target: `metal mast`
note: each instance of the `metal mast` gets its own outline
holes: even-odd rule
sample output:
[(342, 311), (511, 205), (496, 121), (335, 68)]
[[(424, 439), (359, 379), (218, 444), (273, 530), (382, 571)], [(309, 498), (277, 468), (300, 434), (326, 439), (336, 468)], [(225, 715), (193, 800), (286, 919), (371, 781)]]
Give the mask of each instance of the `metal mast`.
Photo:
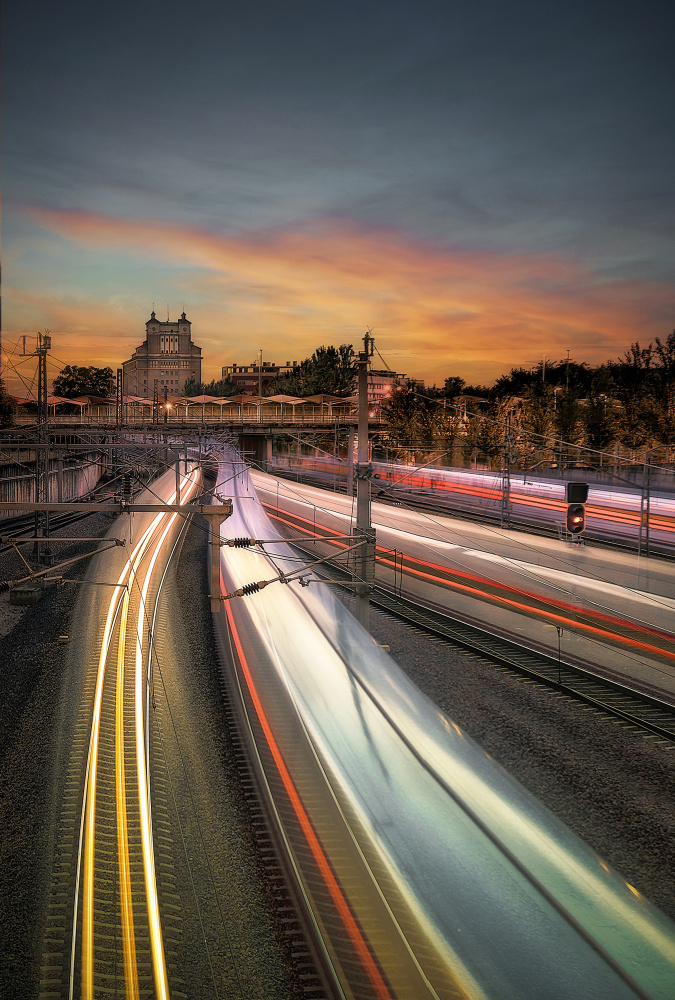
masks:
[(369, 629), (370, 594), (373, 588), (375, 555), (375, 532), (371, 524), (370, 482), (372, 473), (372, 465), (369, 460), (368, 415), (368, 369), (369, 361), (373, 354), (374, 340), (368, 333), (364, 337), (364, 350), (359, 353), (357, 362), (358, 378), (358, 432), (356, 476), (356, 526), (355, 535), (363, 537), (364, 543), (356, 550), (355, 563), (355, 583), (354, 588), (357, 598), (357, 616), (364, 628)]
[[(38, 364), (38, 381), (37, 446), (35, 459), (36, 465), (36, 502), (45, 504), (49, 503), (49, 482), (50, 460), (48, 417), (47, 354), (51, 347), (51, 338), (48, 333), (43, 334), (38, 331), (36, 353)], [(39, 549), (39, 562), (51, 563), (52, 554), (48, 543)], [(44, 512), (43, 537), (48, 538), (50, 533), (49, 520), (49, 510)], [(39, 514), (36, 510), (35, 519), (35, 538), (39, 536)]]

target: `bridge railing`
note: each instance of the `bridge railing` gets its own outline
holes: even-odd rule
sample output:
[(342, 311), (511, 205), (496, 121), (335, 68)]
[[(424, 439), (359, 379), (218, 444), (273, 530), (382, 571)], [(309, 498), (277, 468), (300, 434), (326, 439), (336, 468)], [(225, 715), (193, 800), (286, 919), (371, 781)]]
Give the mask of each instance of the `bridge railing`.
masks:
[[(298, 426), (303, 425), (354, 425), (357, 421), (357, 413), (335, 413), (316, 407), (298, 407), (297, 412), (289, 412), (270, 406), (253, 407), (249, 406), (238, 407), (206, 408), (203, 412), (200, 406), (190, 407), (186, 410), (181, 406), (166, 411), (162, 408), (155, 420), (147, 408), (130, 409), (124, 413), (122, 423), (126, 425), (147, 424), (186, 424), (249, 425), (253, 424)], [(116, 414), (114, 408), (93, 407), (90, 411), (67, 415), (62, 414), (50, 415), (49, 424), (53, 426), (64, 425), (116, 425)], [(36, 416), (27, 414), (18, 414), (15, 418), (15, 425), (26, 426), (36, 423)]]

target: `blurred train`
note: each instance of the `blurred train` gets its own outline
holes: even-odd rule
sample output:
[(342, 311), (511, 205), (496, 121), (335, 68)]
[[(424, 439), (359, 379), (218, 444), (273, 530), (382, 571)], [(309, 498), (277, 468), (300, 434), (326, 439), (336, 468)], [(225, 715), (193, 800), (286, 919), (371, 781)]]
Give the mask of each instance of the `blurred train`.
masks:
[[(675, 927), (508, 774), (414, 686), (408, 676), (351, 615), (333, 588), (306, 578), (304, 562), (278, 532), (284, 520), (296, 536), (298, 525), (318, 529), (304, 495), (316, 490), (282, 489), (283, 511), (274, 500), (279, 481), (248, 472), (237, 456), (221, 462), (217, 476), (232, 498), (234, 513), (221, 524), (221, 540), (266, 539), (251, 546), (223, 544), (219, 550), (223, 604), (213, 620), (223, 668), (236, 710), (255, 751), (250, 755), (258, 784), (273, 798), (267, 813), (297, 886), (297, 897), (322, 939), (315, 949), (334, 996), (379, 1000), (544, 1000), (671, 1000), (675, 978)], [(333, 497), (338, 529), (343, 531), (351, 503), (344, 497)], [(255, 494), (266, 493), (271, 520)], [(417, 516), (400, 510), (400, 521)]]
[[(501, 472), (487, 472), (440, 467), (416, 467), (374, 462), (370, 464), (371, 495), (374, 500), (424, 504), (446, 512), (454, 511), (529, 527), (538, 527), (565, 534), (567, 503), (565, 499), (565, 483), (569, 481), (588, 481), (590, 489), (586, 509), (586, 533), (596, 539), (636, 543), (645, 553), (650, 549), (665, 552), (675, 547), (675, 474), (668, 470), (672, 483), (664, 487), (662, 481), (649, 488), (624, 482), (616, 485), (586, 479), (597, 474), (596, 470), (569, 470), (563, 479), (548, 479), (525, 472), (512, 472), (507, 481)], [(346, 463), (330, 457), (307, 457), (291, 456), (287, 465), (278, 460), (267, 468), (269, 472), (309, 479), (319, 485), (347, 490), (348, 470)]]

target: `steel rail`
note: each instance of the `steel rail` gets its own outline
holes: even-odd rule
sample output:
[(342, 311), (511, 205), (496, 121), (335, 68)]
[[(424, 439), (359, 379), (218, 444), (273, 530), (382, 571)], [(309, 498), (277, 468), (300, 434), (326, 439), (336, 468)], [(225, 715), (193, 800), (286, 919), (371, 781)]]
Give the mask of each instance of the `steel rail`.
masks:
[[(151, 817), (149, 770), (144, 726), (145, 704), (143, 693), (145, 610), (156, 563), (178, 515), (176, 511), (170, 514), (157, 513), (145, 530), (125, 564), (110, 599), (99, 659), (86, 778), (80, 853), (83, 875), (81, 994), (87, 1000), (95, 996), (94, 886), (95, 868), (96, 790), (98, 769), (98, 744), (106, 669), (114, 632), (117, 636), (115, 699), (115, 774), (118, 860), (123, 954), (126, 997), (137, 1000), (141, 993), (138, 976), (129, 841), (127, 789), (127, 768), (125, 762), (125, 694), (127, 672), (131, 680), (136, 776), (143, 871), (155, 994), (164, 1000), (169, 998), (168, 976), (163, 946), (155, 872)], [(74, 989), (77, 921), (75, 917), (71, 953), (70, 997)], [(130, 605), (137, 587), (137, 611), (132, 616)], [(142, 584), (139, 576), (141, 564), (149, 556)], [(194, 492), (197, 483), (194, 477), (188, 491)], [(133, 652), (126, 648), (133, 635)], [(77, 885), (81, 882), (78, 862)], [(130, 670), (125, 670), (128, 658)], [(159, 587), (166, 574), (166, 566)]]
[[(117, 609), (112, 611), (118, 597), (118, 588), (127, 592), (132, 580), (133, 568), (141, 559), (161, 519), (161, 515), (156, 516), (141, 537), (119, 576), (116, 589), (110, 600), (99, 660), (90, 747), (90, 760), (83, 809), (86, 813), (86, 825), (84, 859), (82, 937), (82, 995), (85, 1000), (94, 1000), (94, 895), (96, 794), (98, 766), (98, 746), (103, 698), (103, 690), (109, 646), (112, 635), (113, 621), (117, 619)], [(123, 643), (122, 632), (118, 628), (119, 644)]]
[[(373, 491), (372, 500), (390, 506), (402, 506), (406, 508), (491, 526), (501, 526), (501, 516), (498, 509), (477, 509), (468, 503), (463, 506), (452, 504), (445, 498), (402, 490), (394, 493), (390, 485), (381, 497)], [(575, 536), (579, 544), (589, 543), (600, 548), (606, 548), (623, 552), (636, 553), (636, 543), (618, 534), (612, 533), (610, 527), (587, 526), (583, 536)], [(558, 524), (528, 519), (528, 515), (512, 509), (509, 516), (509, 526), (512, 530), (523, 531), (543, 537), (558, 538), (560, 534)], [(275, 468), (269, 473), (274, 477), (327, 490), (326, 480), (310, 472), (296, 474), (280, 468)], [(662, 559), (675, 560), (674, 548), (651, 538), (650, 551)], [(339, 489), (327, 489), (328, 492), (347, 493), (346, 483), (339, 481)], [(639, 527), (639, 512), (626, 511), (627, 514), (635, 514), (638, 520), (629, 522), (635, 527)]]
[(560, 690), (573, 697), (675, 745), (675, 707), (659, 699), (593, 673), (580, 666), (560, 661), (501, 637), (492, 635), (484, 630), (381, 587), (376, 587), (372, 599), (373, 605), (402, 621), (457, 646), (555, 689)]

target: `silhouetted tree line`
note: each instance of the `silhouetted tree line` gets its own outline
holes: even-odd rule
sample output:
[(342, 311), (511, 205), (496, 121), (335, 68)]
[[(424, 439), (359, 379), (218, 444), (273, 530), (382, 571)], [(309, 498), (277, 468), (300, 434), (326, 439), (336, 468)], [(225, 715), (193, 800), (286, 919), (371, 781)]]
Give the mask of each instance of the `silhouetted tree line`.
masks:
[(15, 411), (15, 404), (12, 398), (6, 392), (4, 381), (0, 378), (0, 428), (7, 427), (12, 424)]
[(101, 397), (108, 397), (112, 394), (114, 381), (112, 367), (105, 367), (66, 365), (52, 381), (53, 394), (69, 400), (84, 395), (93, 395)]
[[(593, 367), (569, 358), (557, 362), (543, 361), (533, 368), (513, 368), (490, 386), (470, 385), (457, 375), (447, 376), (443, 385), (421, 388), (411, 380), (398, 387), (380, 409), (389, 426), (382, 437), (388, 447), (410, 452), (422, 449), (470, 462), (479, 457), (496, 467), (508, 456), (509, 462), (524, 468), (543, 462), (601, 464), (594, 452), (621, 451), (623, 457), (638, 459), (649, 450), (657, 460), (670, 462), (675, 440), (675, 330), (663, 341), (659, 338), (645, 347), (635, 341), (621, 358)], [(303, 397), (323, 393), (346, 397), (354, 393), (355, 353), (352, 344), (319, 347), (291, 373), (277, 377), (266, 390), (267, 395), (285, 394)], [(88, 394), (107, 396), (113, 391), (112, 368), (66, 366), (53, 381), (54, 394), (67, 398)], [(237, 388), (227, 379), (198, 384), (193, 378), (185, 383), (185, 396), (205, 394), (222, 397), (236, 394)], [(0, 422), (11, 421), (11, 401), (0, 390)], [(574, 448), (576, 444), (590, 450), (583, 453)]]
[(202, 383), (192, 378), (185, 381), (183, 395), (187, 397), (192, 397), (202, 395), (208, 395), (221, 398), (237, 394), (238, 390), (229, 380), (213, 380), (208, 383)]
[(283, 374), (274, 379), (266, 391), (266, 395), (286, 394), (301, 397), (305, 397), (317, 394), (328, 394), (347, 397), (353, 394), (354, 378), (354, 352), (352, 344), (343, 344), (338, 347), (332, 346), (322, 346), (317, 348), (312, 355), (301, 362), (292, 373)]
[[(318, 347), (311, 356), (305, 359), (290, 373), (279, 375), (262, 391), (265, 396), (284, 394), (299, 397), (305, 397), (317, 394), (328, 394), (347, 397), (353, 393), (354, 375), (354, 351), (352, 345), (344, 344), (337, 347), (331, 345)], [(219, 380), (206, 384), (190, 379), (185, 383), (184, 396), (196, 396), (202, 394), (224, 397), (237, 394), (239, 389), (228, 380)]]
[(385, 436), (387, 445), (409, 452), (424, 449), (457, 456), (458, 450), (466, 464), (477, 458), (498, 468), (508, 455), (509, 462), (524, 469), (540, 463), (602, 465), (602, 457), (593, 452), (619, 451), (623, 457), (641, 461), (645, 451), (653, 452), (652, 458), (669, 463), (675, 443), (675, 330), (664, 342), (659, 338), (644, 348), (636, 341), (622, 357), (595, 367), (569, 359), (553, 363), (542, 361), (533, 369), (515, 368), (498, 378), (491, 387), (467, 385), (459, 376), (449, 376), (442, 387), (431, 386), (421, 390), (412, 382), (398, 387), (381, 409), (389, 425)]

